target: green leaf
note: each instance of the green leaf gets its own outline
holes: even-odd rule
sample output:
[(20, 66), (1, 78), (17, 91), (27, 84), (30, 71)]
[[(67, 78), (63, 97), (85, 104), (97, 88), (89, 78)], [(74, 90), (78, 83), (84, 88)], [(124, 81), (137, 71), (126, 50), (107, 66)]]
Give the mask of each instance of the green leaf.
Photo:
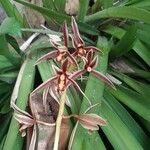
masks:
[(108, 8), (113, 6), (113, 0), (101, 0), (104, 7), (104, 8)]
[(15, 50), (19, 55), (23, 55), (23, 52), (21, 51), (17, 41), (13, 36), (7, 35), (6, 36), (7, 43), (8, 41), (9, 43)]
[(58, 12), (61, 12), (65, 14), (64, 12), (65, 8), (66, 0), (60, 0), (62, 1), (58, 0), (55, 0), (54, 3), (55, 6)]
[[(78, 125), (75, 134), (74, 140), (72, 146), (72, 150), (77, 149), (82, 149), (83, 143), (85, 148), (88, 150), (92, 149), (93, 145), (95, 145), (95, 148), (99, 147), (101, 149), (106, 149), (98, 133), (96, 132), (95, 132), (90, 135), (88, 133), (79, 123)], [(88, 79), (88, 81), (86, 85), (85, 94), (91, 101), (93, 105), (94, 104), (98, 103), (100, 104), (93, 109), (92, 109), (91, 113), (94, 113), (99, 114), (102, 97), (103, 96), (104, 84), (102, 81), (97, 81), (99, 80), (91, 75), (90, 75)], [(101, 57), (99, 54), (99, 59), (100, 61), (97, 66), (96, 70), (100, 71), (103, 73), (107, 72), (106, 71), (108, 58), (108, 51), (109, 51), (107, 39), (99, 37), (97, 46), (103, 50), (104, 53)], [(80, 114), (84, 113), (84, 112), (89, 106), (89, 104), (85, 98), (84, 97), (81, 105)], [(98, 93), (100, 94), (97, 94)], [(98, 140), (95, 140), (96, 139)]]
[(149, 7), (150, 5), (150, 1), (148, 0), (139, 1), (141, 0), (138, 1), (134, 3), (128, 2), (126, 5), (126, 6), (131, 5), (135, 7), (146, 8), (144, 7)]
[[(136, 41), (135, 42), (135, 43), (133, 47), (133, 50), (147, 63), (150, 67), (150, 56), (149, 58), (150, 54), (150, 51), (138, 40)], [(126, 32), (124, 32), (126, 31), (118, 27), (114, 26), (109, 26), (105, 29), (104, 30), (104, 31), (110, 34), (111, 34), (116, 37), (120, 39), (124, 36)]]
[(106, 101), (107, 101), (109, 105), (117, 114), (123, 122), (134, 136), (140, 143), (143, 147), (145, 149), (147, 149), (149, 144), (149, 140), (150, 140), (147, 135), (146, 135), (142, 129), (138, 124), (128, 112), (112, 95), (109, 91), (105, 89), (104, 93), (104, 97)]
[(115, 111), (109, 103), (108, 104), (106, 100), (104, 100), (101, 105), (101, 109), (100, 109), (102, 117), (106, 118), (107, 122), (107, 126), (103, 127), (102, 128), (103, 132), (104, 132), (108, 139), (111, 143), (115, 150), (142, 150), (144, 149), (141, 144), (140, 144), (135, 136), (132, 132), (124, 122), (126, 120), (122, 121), (122, 118), (123, 116), (120, 117)]
[(104, 18), (116, 17), (120, 18), (131, 19), (140, 21), (150, 24), (150, 12), (143, 9), (129, 6), (128, 7), (126, 6), (120, 6), (118, 7), (113, 7), (106, 9), (103, 10), (91, 15), (86, 17), (85, 20), (86, 22), (90, 22), (98, 20)]
[(3, 1), (5, 0), (0, 0), (0, 2), (8, 17), (14, 17), (22, 26), (23, 24), (23, 20), (22, 16), (19, 12), (15, 6), (16, 5), (14, 5), (9, 1), (11, 0)]
[(13, 66), (5, 56), (1, 55), (0, 56), (0, 70), (7, 68), (9, 68), (13, 67)]
[[(24, 71), (22, 75), (23, 77), (20, 84), (19, 89), (19, 93), (18, 95), (16, 104), (20, 109), (25, 110), (28, 102), (28, 97), (31, 90), (33, 86), (34, 81), (35, 69), (34, 62), (35, 64), (36, 59), (36, 55), (32, 58), (27, 58), (26, 61), (25, 67)], [(20, 134), (19, 131), (19, 124), (13, 117), (12, 119), (9, 128), (5, 143), (3, 149), (4, 150), (18, 150), (22, 149), (23, 143), (23, 139)]]
[(29, 28), (30, 27), (25, 16), (23, 14), (23, 17), (16, 7), (12, 2), (9, 1), (11, 0), (3, 1), (5, 0), (0, 0), (0, 3), (5, 11), (8, 17), (13, 17), (19, 22), (22, 27), (28, 27)]
[(2, 142), (3, 138), (7, 133), (10, 121), (12, 114), (10, 113), (3, 115), (0, 116), (1, 120), (0, 128), (1, 128), (0, 140), (0, 144)]
[(20, 58), (15, 56), (14, 56), (12, 52), (10, 52), (7, 41), (6, 42), (6, 38), (5, 35), (0, 35), (0, 44), (1, 42), (0, 49), (0, 55), (4, 55), (8, 60), (10, 62), (15, 66), (18, 66), (20, 63)]
[(80, 4), (79, 8), (78, 19), (79, 21), (84, 22), (84, 18), (85, 18), (88, 8), (89, 2), (89, 0), (80, 0)]
[(40, 12), (41, 14), (46, 16), (50, 18), (55, 20), (60, 23), (61, 21), (61, 23), (65, 20), (70, 21), (70, 17), (67, 16), (61, 13), (59, 13), (55, 11), (50, 10), (46, 8), (37, 6), (35, 5), (22, 0), (14, 0), (17, 2), (24, 5), (25, 6), (26, 6), (32, 9), (33, 10)]
[(1, 91), (0, 89), (0, 95), (5, 93), (9, 93), (7, 92), (10, 91), (12, 88), (12, 86), (7, 83), (3, 82), (0, 82), (0, 87)]
[(146, 97), (136, 92), (135, 92), (132, 90), (123, 86), (119, 86), (116, 91), (111, 89), (108, 90), (118, 99), (118, 100), (122, 102), (142, 117), (147, 120), (150, 121), (150, 114), (149, 116), (150, 110), (150, 104), (149, 97)]
[(56, 10), (55, 6), (54, 5), (54, 1), (50, 0), (43, 0), (43, 6), (47, 8), (52, 10)]
[(8, 72), (0, 74), (0, 79), (1, 81), (5, 81), (5, 82), (9, 83), (9, 84), (14, 82), (17, 76), (18, 72), (16, 71), (13, 72), (13, 71), (9, 72)]
[(136, 39), (136, 34), (137, 28), (134, 26), (130, 26), (128, 30), (127, 30), (125, 34), (121, 39), (112, 49), (111, 54), (115, 57), (119, 57), (124, 54), (125, 54), (130, 50), (131, 50)]
[(14, 18), (5, 18), (5, 19), (2, 23), (0, 27), (0, 34), (9, 34), (19, 36), (21, 36), (21, 27), (19, 23), (20, 22), (16, 22), (18, 21)]
[(115, 72), (111, 72), (111, 74), (117, 77), (122, 81), (124, 82), (129, 86), (139, 93), (143, 94), (144, 95), (149, 95), (150, 97), (150, 92), (149, 94), (150, 89), (150, 85), (140, 82), (128, 76), (117, 71)]
[(99, 31), (95, 28), (92, 26), (82, 22), (78, 22), (79, 28), (80, 30), (88, 34), (93, 35), (99, 35)]

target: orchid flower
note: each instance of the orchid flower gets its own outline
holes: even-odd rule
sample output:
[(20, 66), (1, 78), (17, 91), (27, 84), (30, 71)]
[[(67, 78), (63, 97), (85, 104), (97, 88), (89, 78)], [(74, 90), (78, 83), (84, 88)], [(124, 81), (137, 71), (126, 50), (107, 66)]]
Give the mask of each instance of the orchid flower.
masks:
[(72, 42), (74, 49), (75, 47), (75, 52), (73, 54), (74, 58), (75, 56), (79, 56), (81, 57), (86, 56), (87, 53), (92, 50), (94, 52), (99, 52), (101, 51), (97, 48), (93, 46), (90, 46), (86, 47), (84, 42), (81, 37), (79, 33), (78, 27), (76, 22), (74, 18), (75, 17), (72, 17), (72, 21), (71, 23), (73, 34), (71, 37), (72, 38)]
[(67, 70), (69, 63), (68, 59), (66, 59), (63, 63), (62, 65), (62, 69), (60, 69), (57, 67), (55, 67), (56, 71), (56, 75), (53, 77), (49, 79), (37, 87), (30, 95), (31, 96), (33, 95), (40, 90), (47, 88), (50, 86), (53, 88), (51, 88), (52, 92), (51, 90), (52, 93), (50, 94), (55, 95), (56, 98), (59, 92), (60, 93), (69, 88), (70, 85), (73, 85), (75, 88), (76, 89), (80, 91), (85, 97), (89, 102), (91, 104), (90, 100), (89, 100), (79, 86), (76, 82), (75, 79), (76, 79), (80, 76), (86, 71), (83, 70), (77, 71), (72, 74), (68, 73)]
[(51, 41), (52, 46), (57, 50), (54, 50), (46, 54), (37, 60), (36, 63), (37, 64), (45, 60), (52, 58), (52, 59), (56, 59), (56, 61), (61, 63), (66, 59), (67, 55), (68, 57), (71, 61), (73, 63), (78, 67), (78, 65), (75, 59), (70, 53), (68, 50), (68, 31), (66, 22), (65, 22), (63, 27), (62, 29), (63, 31), (64, 45), (58, 44), (60, 43), (56, 43), (53, 41)]
[(93, 113), (89, 114), (83, 114), (79, 115), (73, 114), (69, 116), (63, 116), (63, 119), (68, 119), (72, 117), (79, 121), (79, 122), (83, 128), (84, 128), (90, 131), (99, 130), (98, 124), (100, 126), (106, 126), (107, 122), (106, 124), (106, 120), (99, 116), (95, 114), (91, 114)]
[[(18, 121), (21, 126), (19, 130), (21, 133), (22, 137), (26, 136), (26, 129), (30, 127), (35, 126), (37, 123), (49, 126), (55, 126), (55, 123), (50, 123), (52, 124), (44, 122), (43, 121), (37, 120), (31, 115), (25, 111), (22, 110), (13, 103), (11, 107), (14, 109), (15, 115), (14, 113), (14, 118)], [(33, 131), (35, 132), (34, 129)]]
[(107, 121), (98, 115), (96, 114), (91, 113), (87, 113), (87, 112), (99, 104), (99, 103), (92, 105), (86, 109), (86, 111), (82, 114), (76, 115), (78, 114), (72, 114), (68, 116), (63, 116), (63, 119), (68, 119), (72, 117), (77, 120), (78, 120), (82, 127), (90, 131), (99, 130), (99, 127), (97, 126), (105, 126), (107, 123)]
[(15, 112), (14, 117), (21, 125), (20, 129), (18, 130), (21, 132), (21, 136), (24, 137), (26, 134), (26, 129), (33, 126), (35, 123), (35, 121), (32, 116), (28, 113), (24, 111), (19, 108), (13, 103), (12, 105), (12, 109), (13, 108)]
[(111, 80), (108, 79), (105, 75), (98, 71), (94, 70), (94, 69), (96, 66), (98, 61), (98, 57), (96, 56), (94, 59), (93, 56), (94, 58), (93, 51), (89, 51), (87, 54), (86, 58), (84, 60), (84, 67), (83, 71), (86, 71), (90, 73), (97, 78), (101, 80), (112, 87), (113, 88), (115, 89), (115, 87), (113, 83), (112, 84)]

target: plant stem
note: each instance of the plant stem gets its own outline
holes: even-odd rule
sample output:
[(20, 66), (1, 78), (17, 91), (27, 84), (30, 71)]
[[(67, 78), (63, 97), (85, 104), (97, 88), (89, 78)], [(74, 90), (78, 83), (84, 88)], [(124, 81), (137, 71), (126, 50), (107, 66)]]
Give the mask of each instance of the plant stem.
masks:
[(56, 127), (55, 136), (54, 146), (53, 150), (58, 150), (59, 139), (60, 135), (60, 131), (62, 119), (62, 114), (63, 116), (64, 109), (66, 98), (66, 90), (62, 92), (60, 102), (59, 110), (57, 119), (56, 123)]

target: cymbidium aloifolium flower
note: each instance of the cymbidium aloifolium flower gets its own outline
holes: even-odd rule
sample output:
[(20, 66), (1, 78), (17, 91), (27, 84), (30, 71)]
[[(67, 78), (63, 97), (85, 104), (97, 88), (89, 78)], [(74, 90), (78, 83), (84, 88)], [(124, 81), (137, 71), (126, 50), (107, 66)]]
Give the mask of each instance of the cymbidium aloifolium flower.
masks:
[[(114, 88), (115, 88), (113, 84), (105, 75), (100, 72), (99, 72), (94, 69), (99, 61), (98, 58), (97, 54), (101, 51), (97, 48), (93, 46), (86, 46), (80, 35), (77, 24), (73, 16), (72, 19), (72, 24), (71, 22), (72, 33), (68, 33), (68, 30), (66, 22), (64, 24), (62, 30), (63, 28), (63, 38), (64, 44), (62, 45), (51, 40), (51, 44), (54, 46), (54, 50), (43, 56), (36, 61), (36, 64), (40, 63), (48, 59), (53, 59), (56, 63), (57, 66), (50, 66), (54, 68), (55, 72), (53, 76), (49, 79), (40, 85), (30, 93), (30, 101), (32, 101), (32, 97), (38, 93), (40, 91), (44, 90), (43, 95), (43, 106), (45, 110), (49, 107), (46, 107), (47, 103), (47, 95), (50, 94), (58, 103), (59, 105), (61, 98), (60, 100), (60, 95), (65, 91), (71, 86), (78, 92), (81, 92), (86, 99), (87, 99), (89, 103), (89, 107), (92, 106), (92, 99), (89, 100), (88, 98), (77, 83), (76, 80), (80, 77), (84, 77), (85, 73), (89, 73), (98, 79), (104, 82)], [(80, 124), (85, 128), (92, 131), (94, 130), (98, 130), (98, 126), (101, 126), (106, 125), (106, 120), (96, 114), (90, 114), (84, 113), (86, 114), (73, 114), (69, 116), (74, 118), (79, 121)], [(24, 129), (35, 124), (36, 123), (32, 116), (23, 112), (21, 112), (21, 114), (16, 115), (16, 119), (23, 125), (20, 129), (21, 133), (23, 129)], [(73, 51), (74, 52), (70, 53), (70, 48), (68, 47), (69, 39), (71, 39), (72, 47), (73, 47)], [(76, 70), (72, 70), (70, 69), (72, 65), (76, 65)], [(67, 102), (68, 100), (68, 105), (71, 106), (71, 104), (68, 97), (66, 96)], [(78, 64), (82, 61), (83, 61), (82, 65)], [(15, 112), (16, 110), (20, 112), (14, 106)], [(25, 123), (20, 117), (24, 118)], [(68, 37), (70, 36), (71, 38)]]
[[(86, 72), (90, 72), (93, 75), (99, 79), (112, 86), (113, 88), (113, 84), (106, 76), (99, 72), (95, 70), (94, 69), (98, 61), (97, 55), (94, 59), (94, 53), (96, 52), (100, 52), (100, 50), (94, 46), (90, 46), (86, 47), (84, 42), (81, 37), (79, 33), (78, 26), (73, 16), (71, 25), (73, 33), (68, 35), (68, 31), (66, 21), (64, 24), (62, 30), (63, 28), (63, 35), (64, 45), (59, 45), (59, 44), (52, 41), (51, 42), (55, 49), (57, 49), (43, 56), (37, 60), (36, 64), (41, 62), (50, 58), (55, 60), (58, 64), (59, 68), (55, 66), (54, 68), (56, 73), (55, 74), (52, 78), (44, 82), (31, 93), (31, 96), (40, 90), (45, 89), (43, 98), (45, 102), (46, 100), (46, 96), (49, 91), (52, 96), (52, 97), (58, 101), (59, 101), (58, 98), (60, 93), (65, 90), (71, 85), (73, 86), (84, 95), (89, 102), (89, 104), (91, 104), (90, 100), (89, 100), (76, 82), (75, 80), (79, 77), (82, 77)], [(79, 69), (79, 67), (76, 68), (79, 70), (70, 70), (72, 64), (73, 65), (79, 66), (79, 60), (78, 62), (76, 61), (78, 56), (80, 56), (80, 59), (84, 61), (83, 69)], [(74, 48), (74, 52), (71, 54), (69, 51), (68, 45), (69, 41), (69, 35), (71, 35), (70, 36), (72, 40), (72, 45)]]

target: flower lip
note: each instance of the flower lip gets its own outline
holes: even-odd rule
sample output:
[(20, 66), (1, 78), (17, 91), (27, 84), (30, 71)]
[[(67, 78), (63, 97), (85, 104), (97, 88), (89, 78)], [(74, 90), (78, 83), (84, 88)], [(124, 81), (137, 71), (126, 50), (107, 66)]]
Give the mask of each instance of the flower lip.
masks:
[(86, 71), (87, 70), (89, 72), (93, 71), (92, 70), (92, 68), (91, 67), (87, 67)]

